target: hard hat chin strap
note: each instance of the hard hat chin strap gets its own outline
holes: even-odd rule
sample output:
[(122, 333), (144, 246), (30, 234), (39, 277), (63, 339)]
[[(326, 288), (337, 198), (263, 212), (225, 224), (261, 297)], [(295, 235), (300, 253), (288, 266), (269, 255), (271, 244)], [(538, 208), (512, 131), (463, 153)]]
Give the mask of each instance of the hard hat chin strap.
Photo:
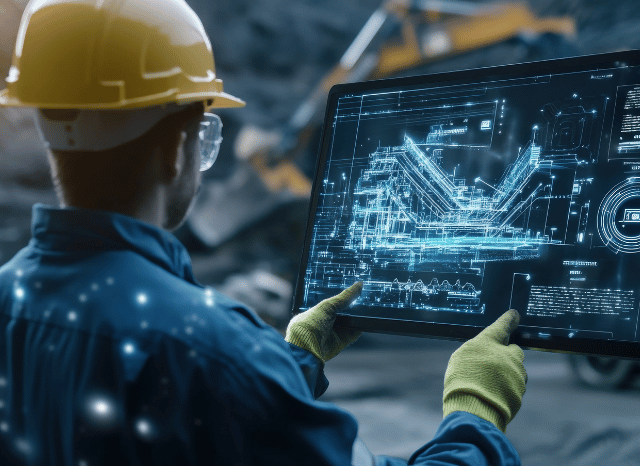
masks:
[(46, 147), (54, 150), (67, 151), (102, 151), (111, 149), (134, 140), (143, 135), (165, 117), (183, 110), (185, 106), (171, 103), (167, 105), (148, 107), (132, 110), (72, 110), (56, 111), (40, 109), (37, 113), (37, 127)]

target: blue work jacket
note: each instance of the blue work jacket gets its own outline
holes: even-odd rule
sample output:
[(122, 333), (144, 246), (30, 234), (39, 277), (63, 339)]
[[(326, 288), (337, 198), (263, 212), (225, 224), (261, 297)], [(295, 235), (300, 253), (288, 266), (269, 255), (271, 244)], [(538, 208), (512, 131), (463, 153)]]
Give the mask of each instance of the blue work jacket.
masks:
[[(308, 465), (393, 464), (407, 464), (404, 460), (369, 456), (366, 449), (357, 447), (357, 424), (353, 416), (332, 404), (316, 400), (328, 386), (321, 363), (308, 352), (285, 342), (282, 336), (244, 306), (195, 281), (187, 251), (174, 236), (151, 225), (120, 214), (70, 208), (53, 208), (38, 204), (33, 207), (32, 238), (28, 245), (0, 269), (0, 456), (1, 464), (86, 466), (109, 465)], [(413, 455), (409, 464), (440, 465), (519, 465), (519, 457), (506, 437), (490, 423), (468, 413), (456, 412), (444, 419), (434, 439)]]

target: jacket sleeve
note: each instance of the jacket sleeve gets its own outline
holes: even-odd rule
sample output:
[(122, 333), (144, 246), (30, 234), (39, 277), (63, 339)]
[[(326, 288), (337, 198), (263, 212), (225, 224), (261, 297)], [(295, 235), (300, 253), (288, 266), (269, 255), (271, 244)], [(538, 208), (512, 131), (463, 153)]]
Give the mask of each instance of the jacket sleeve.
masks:
[(310, 352), (295, 345), (288, 342), (293, 358), (298, 364), (314, 398), (317, 399), (327, 390), (329, 383), (324, 373), (322, 362)]
[(357, 423), (349, 413), (332, 404), (315, 400), (308, 383), (322, 374), (317, 369), (318, 364), (308, 360), (307, 356), (296, 351), (297, 358), (293, 357), (289, 345), (279, 337), (279, 341), (266, 332), (254, 339), (248, 335), (228, 341), (229, 345), (201, 362), (210, 399), (205, 407), (211, 424), (210, 447), (216, 451), (216, 464), (315, 465), (350, 465), (353, 447), (357, 434)]
[(375, 456), (375, 466), (402, 466), (407, 465), (434, 466), (520, 466), (521, 462), (518, 454), (513, 446), (502, 432), (489, 422), (469, 413), (458, 411), (450, 414), (441, 423), (433, 439), (414, 453), (408, 461), (384, 456)]

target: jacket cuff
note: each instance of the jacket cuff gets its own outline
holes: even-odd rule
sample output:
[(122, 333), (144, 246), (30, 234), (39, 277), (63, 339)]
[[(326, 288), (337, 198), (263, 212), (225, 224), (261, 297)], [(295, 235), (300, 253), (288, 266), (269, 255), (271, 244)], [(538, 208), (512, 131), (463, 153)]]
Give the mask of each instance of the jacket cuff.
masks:
[(301, 325), (295, 329), (295, 332), (288, 333), (285, 339), (289, 343), (306, 350), (310, 352), (320, 360), (323, 361), (319, 353), (319, 346), (317, 337), (313, 332)]
[(324, 363), (309, 351), (294, 344), (289, 342), (289, 346), (293, 357), (299, 366), (312, 394), (315, 400), (318, 398), (328, 389), (329, 383), (323, 371)]
[(505, 434), (506, 432), (506, 425), (502, 416), (496, 408), (491, 404), (472, 394), (461, 392), (455, 392), (447, 396), (443, 403), (443, 418), (455, 411), (463, 411), (475, 415), (492, 423)]

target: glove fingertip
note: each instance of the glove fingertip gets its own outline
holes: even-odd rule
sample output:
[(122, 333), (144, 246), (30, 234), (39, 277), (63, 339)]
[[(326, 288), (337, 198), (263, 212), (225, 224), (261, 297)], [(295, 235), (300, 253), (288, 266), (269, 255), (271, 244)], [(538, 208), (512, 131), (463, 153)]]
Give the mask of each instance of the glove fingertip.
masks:
[(336, 307), (343, 308), (348, 306), (359, 297), (362, 291), (363, 285), (363, 281), (358, 281), (343, 291), (337, 296), (337, 300), (340, 304)]

